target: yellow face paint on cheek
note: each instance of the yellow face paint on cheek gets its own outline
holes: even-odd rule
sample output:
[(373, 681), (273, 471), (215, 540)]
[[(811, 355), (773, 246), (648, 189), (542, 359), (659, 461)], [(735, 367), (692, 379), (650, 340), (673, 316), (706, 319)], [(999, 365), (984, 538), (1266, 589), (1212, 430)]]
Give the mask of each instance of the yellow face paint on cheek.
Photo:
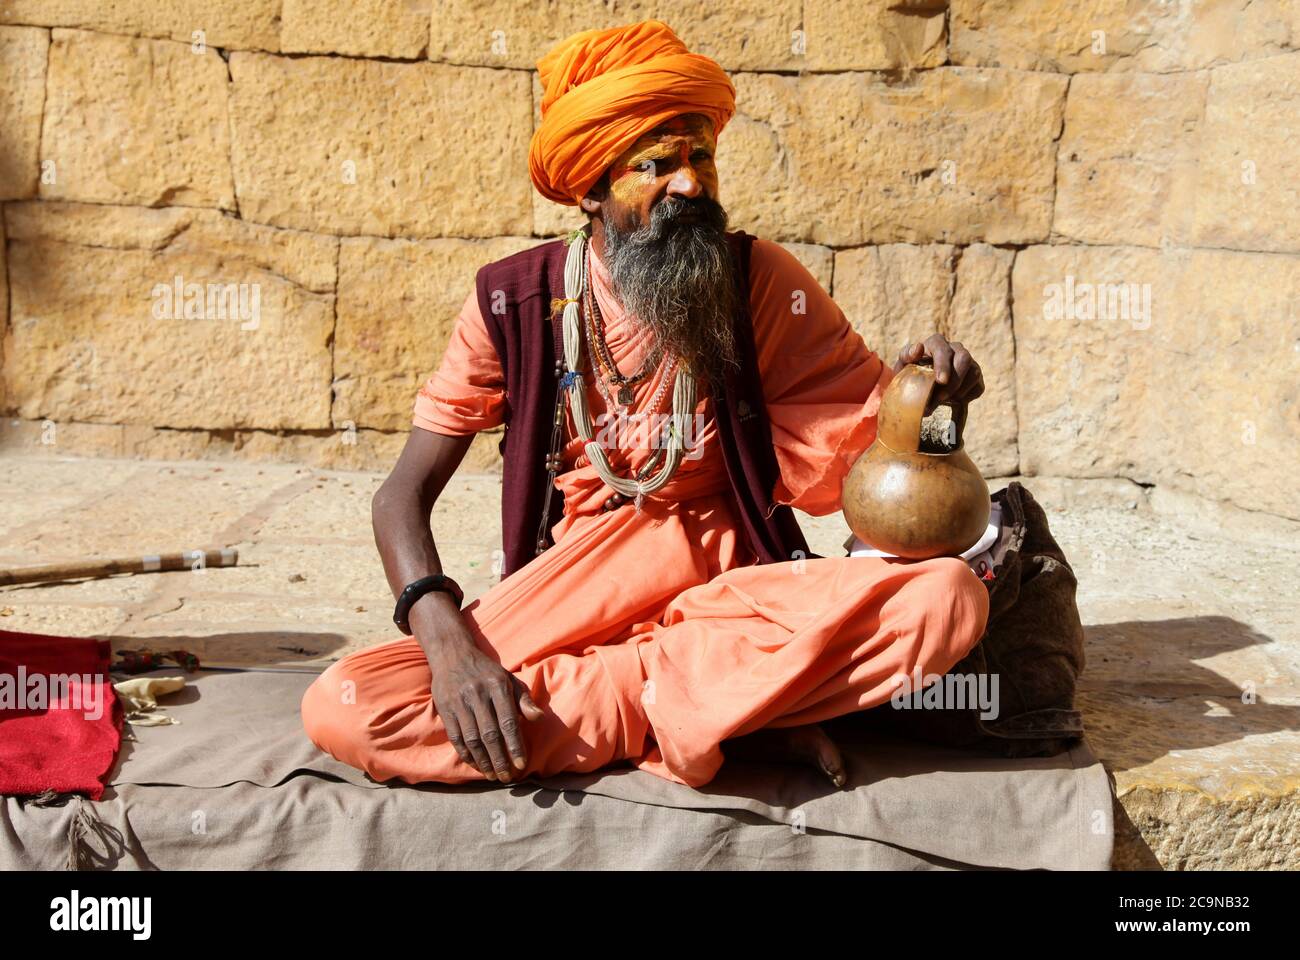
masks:
[(626, 172), (611, 183), (611, 191), (614, 197), (622, 206), (638, 206), (653, 179), (653, 174), (648, 170), (644, 172), (635, 170)]

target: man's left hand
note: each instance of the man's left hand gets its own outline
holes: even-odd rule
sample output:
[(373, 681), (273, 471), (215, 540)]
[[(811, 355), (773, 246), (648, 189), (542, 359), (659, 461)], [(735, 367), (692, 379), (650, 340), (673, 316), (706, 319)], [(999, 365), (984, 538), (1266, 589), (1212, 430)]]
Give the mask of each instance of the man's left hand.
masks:
[(953, 402), (968, 402), (981, 396), (985, 389), (980, 366), (961, 343), (948, 341), (941, 334), (934, 334), (919, 342), (904, 347), (893, 367), (895, 374), (907, 365), (929, 358), (933, 365), (936, 386), (927, 405), (927, 414), (941, 405)]

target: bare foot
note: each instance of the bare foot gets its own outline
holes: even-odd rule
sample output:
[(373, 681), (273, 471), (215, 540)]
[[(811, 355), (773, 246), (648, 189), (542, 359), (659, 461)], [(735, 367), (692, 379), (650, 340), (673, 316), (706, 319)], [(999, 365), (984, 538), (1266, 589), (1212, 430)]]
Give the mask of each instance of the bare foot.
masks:
[(766, 728), (736, 739), (726, 741), (724, 751), (727, 756), (760, 761), (790, 762), (810, 765), (826, 776), (838, 787), (843, 787), (848, 780), (841, 751), (819, 724), (810, 725), (782, 728)]

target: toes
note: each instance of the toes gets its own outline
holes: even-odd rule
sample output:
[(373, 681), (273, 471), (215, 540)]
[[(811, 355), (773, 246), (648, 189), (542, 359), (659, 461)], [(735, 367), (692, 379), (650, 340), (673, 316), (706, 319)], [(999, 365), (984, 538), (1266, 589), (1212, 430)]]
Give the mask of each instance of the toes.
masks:
[(767, 728), (728, 742), (727, 757), (770, 762), (788, 762), (814, 767), (837, 787), (843, 787), (847, 782), (847, 770), (840, 748), (820, 726), (815, 725), (787, 728)]
[(816, 749), (816, 754), (818, 766), (831, 780), (838, 787), (843, 787), (847, 781), (847, 774), (841, 750), (825, 732), (817, 728), (818, 735)]
[(847, 781), (847, 772), (842, 753), (839, 747), (820, 725), (814, 724), (788, 730), (791, 747), (801, 760), (810, 763), (823, 773), (838, 787), (843, 787)]

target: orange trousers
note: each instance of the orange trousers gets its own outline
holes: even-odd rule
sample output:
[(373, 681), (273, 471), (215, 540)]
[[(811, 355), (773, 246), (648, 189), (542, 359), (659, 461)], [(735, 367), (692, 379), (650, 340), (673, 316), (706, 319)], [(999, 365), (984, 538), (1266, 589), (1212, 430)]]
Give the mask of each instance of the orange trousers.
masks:
[[(817, 722), (885, 703), (903, 676), (946, 673), (982, 636), (988, 612), (987, 590), (963, 560), (947, 558), (918, 562), (843, 557), (735, 567), (719, 573), (695, 568), (695, 584), (674, 584), (675, 565), (646, 563), (622, 580), (593, 576), (589, 564), (570, 583), (566, 551), (585, 549), (581, 532), (553, 548), (466, 609), (465, 615), (482, 649), (523, 680), (545, 717), (521, 723), (528, 750), (527, 775), (590, 771), (621, 761), (693, 787), (709, 782), (723, 763), (724, 741), (761, 729)], [(430, 695), (430, 668), (416, 640), (407, 638), (362, 650), (336, 662), (311, 685), (301, 702), (305, 729), (318, 747), (378, 780), (467, 782), (485, 779), (478, 769), (462, 762), (446, 736)], [(708, 528), (714, 523), (706, 509), (661, 516), (655, 527)], [(627, 508), (604, 515), (601, 523), (641, 523)], [(570, 615), (543, 615), (538, 598)]]

